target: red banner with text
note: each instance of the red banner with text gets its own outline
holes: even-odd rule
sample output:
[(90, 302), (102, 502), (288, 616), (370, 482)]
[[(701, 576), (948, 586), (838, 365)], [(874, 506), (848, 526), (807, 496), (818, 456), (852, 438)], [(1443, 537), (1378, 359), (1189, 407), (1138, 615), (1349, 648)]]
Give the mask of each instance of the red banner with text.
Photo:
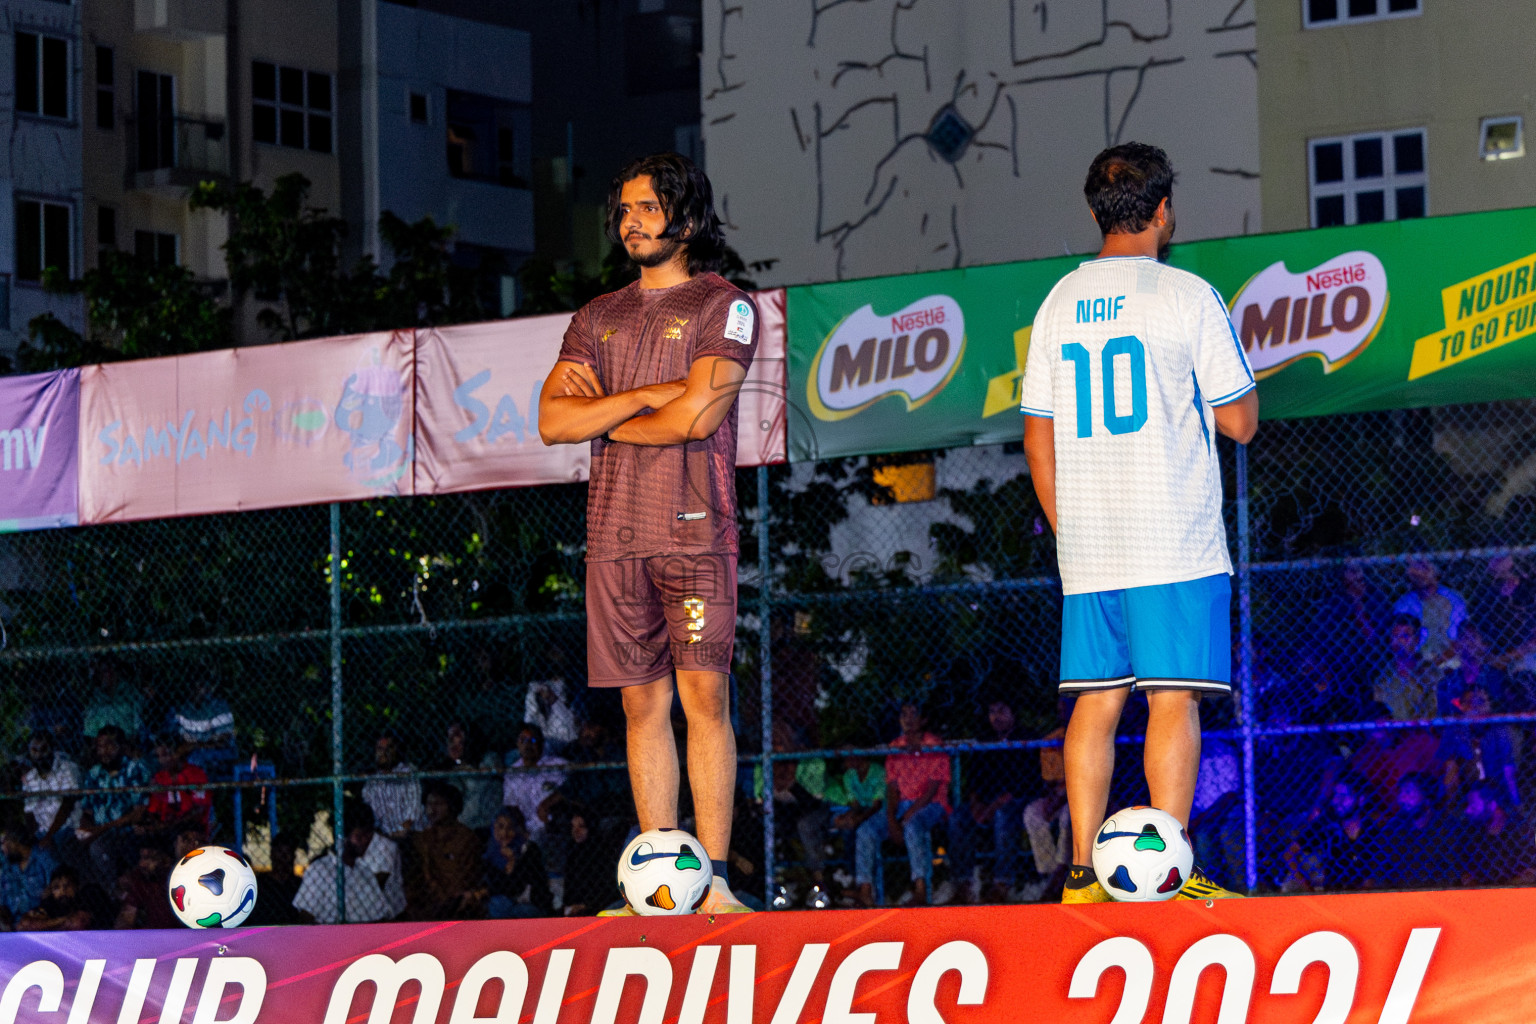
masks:
[(898, 1024), (1065, 1021), (1106, 1024), (1264, 1021), (1273, 1024), (1517, 1024), (1536, 1018), (1536, 891), (1478, 891), (1280, 897), (1216, 902), (767, 913), (717, 918), (565, 919), (164, 932), (0, 935), (0, 1024), (35, 1021), (251, 1024), (259, 1020), (344, 1024), (514, 1022), (538, 1024)]

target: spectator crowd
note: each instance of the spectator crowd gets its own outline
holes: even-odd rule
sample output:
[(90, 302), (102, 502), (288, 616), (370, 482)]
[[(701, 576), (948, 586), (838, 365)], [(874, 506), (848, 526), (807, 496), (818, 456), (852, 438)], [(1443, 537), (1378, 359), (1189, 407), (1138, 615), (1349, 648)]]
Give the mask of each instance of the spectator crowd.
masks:
[[(1261, 730), (1256, 757), (1260, 888), (1287, 892), (1529, 883), (1536, 878), (1536, 848), (1526, 807), (1529, 723), (1506, 717), (1536, 710), (1536, 582), (1502, 556), (1466, 594), (1445, 585), (1429, 560), (1408, 563), (1400, 593), (1381, 592), (1359, 565), (1346, 565), (1285, 636), (1255, 636), (1248, 697)], [(820, 741), (816, 665), (778, 628), (774, 640), (785, 645), (784, 714), (773, 722), (774, 768), (744, 764), (738, 788), (728, 880), (738, 895), (777, 892), (776, 907), (1027, 901), (1057, 899), (1072, 847), (1060, 744), (1071, 703), (1039, 704), (1049, 686), (1005, 665), (963, 691), (965, 706), (909, 699), (836, 734), (851, 754), (827, 755)], [(373, 736), (371, 771), (345, 800), (340, 846), (291, 828), (271, 835), (254, 923), (335, 922), (339, 870), (348, 921), (510, 918), (594, 913), (615, 903), (614, 866), (619, 849), (637, 832), (616, 707), (561, 677), (514, 685), (484, 664), (476, 680), (442, 702), (447, 721), (429, 750), (393, 728)], [(179, 702), (131, 682), (115, 658), (92, 662), (90, 700), (81, 707), (59, 690), (27, 712), (25, 752), (11, 767), (9, 813), (0, 832), (0, 926), (19, 930), (173, 927), (165, 881), (175, 860), (206, 842), (233, 843), (237, 825), (207, 786), (232, 779), (243, 758), (239, 720), (213, 681), (198, 681)], [(1242, 747), (1233, 741), (1234, 702), (1205, 706), (1206, 732), (1190, 830), (1201, 866), (1219, 882), (1242, 889), (1245, 871)], [(1133, 744), (1122, 747), (1111, 805), (1140, 803)], [(773, 806), (777, 889), (763, 879), (763, 811)], [(320, 810), (312, 833), (329, 837), (328, 810)], [(1134, 737), (1140, 728), (1132, 701), (1123, 730)], [(691, 824), (685, 778), (681, 825)]]

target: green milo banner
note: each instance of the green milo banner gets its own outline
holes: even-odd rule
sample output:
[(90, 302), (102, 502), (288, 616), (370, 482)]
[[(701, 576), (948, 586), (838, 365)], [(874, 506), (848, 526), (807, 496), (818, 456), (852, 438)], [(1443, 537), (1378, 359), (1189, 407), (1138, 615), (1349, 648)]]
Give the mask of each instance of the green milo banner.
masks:
[[(1223, 295), (1260, 385), (1261, 415), (1272, 419), (1520, 398), (1536, 395), (1536, 207), (1515, 210), (1199, 242), (1174, 247), (1170, 263), (1204, 277)], [(1019, 385), (1034, 315), (1052, 286), (1086, 257), (1062, 258), (793, 288), (788, 291), (790, 458), (797, 461), (848, 455), (993, 443), (1020, 439)]]

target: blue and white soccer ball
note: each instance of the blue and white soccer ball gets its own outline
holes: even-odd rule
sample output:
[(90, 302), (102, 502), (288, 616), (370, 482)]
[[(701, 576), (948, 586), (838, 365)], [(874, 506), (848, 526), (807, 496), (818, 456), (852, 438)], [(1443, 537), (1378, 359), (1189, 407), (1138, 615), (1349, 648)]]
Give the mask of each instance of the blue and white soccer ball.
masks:
[(1092, 852), (1092, 864), (1101, 886), (1117, 901), (1148, 902), (1172, 899), (1188, 880), (1193, 866), (1194, 854), (1188, 835), (1176, 819), (1162, 810), (1144, 805), (1118, 810), (1104, 822), (1096, 836)]
[(257, 877), (247, 859), (241, 853), (219, 846), (207, 845), (191, 851), (174, 866), (169, 879), (169, 896), (174, 913), (189, 928), (236, 928), (247, 919), (254, 908), (257, 896)]
[(617, 878), (621, 895), (636, 913), (643, 916), (661, 916), (691, 914), (701, 906), (709, 891), (713, 875), (709, 859), (697, 838), (681, 829), (661, 828), (641, 833), (623, 851), (618, 865)]

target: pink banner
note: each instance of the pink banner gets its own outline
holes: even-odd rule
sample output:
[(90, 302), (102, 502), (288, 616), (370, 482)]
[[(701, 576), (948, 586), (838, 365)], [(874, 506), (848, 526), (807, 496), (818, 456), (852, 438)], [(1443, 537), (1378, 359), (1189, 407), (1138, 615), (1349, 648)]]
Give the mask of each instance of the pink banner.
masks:
[(417, 437), (416, 491), (423, 494), (578, 481), (589, 477), (590, 445), (544, 445), (537, 433), (538, 391), (558, 356), (569, 313), (521, 319), (417, 331)]
[[(415, 491), (424, 494), (587, 480), (591, 457), (588, 444), (544, 446), (537, 433), (537, 399), (542, 383), (557, 358), (570, 315), (555, 315), (442, 328), (417, 332), (417, 415)], [(754, 294), (761, 322), (758, 350), (741, 391), (737, 464), (746, 467), (785, 461), (785, 292), (780, 289)]]
[(84, 524), (276, 507), (413, 493), (414, 339), (411, 332), (395, 332), (246, 348), (88, 367), (81, 373), (80, 518)]

